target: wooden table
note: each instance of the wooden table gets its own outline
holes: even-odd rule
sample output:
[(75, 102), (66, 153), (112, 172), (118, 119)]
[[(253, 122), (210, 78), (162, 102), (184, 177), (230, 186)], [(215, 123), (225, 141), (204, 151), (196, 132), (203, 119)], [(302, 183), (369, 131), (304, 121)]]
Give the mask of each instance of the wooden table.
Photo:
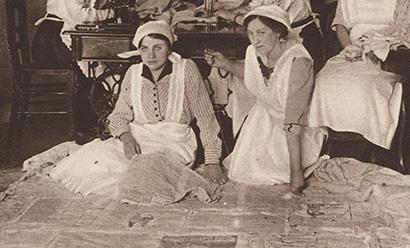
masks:
[[(178, 24), (175, 29), (177, 40), (174, 45), (174, 50), (185, 57), (194, 58), (203, 58), (203, 52), (205, 48), (221, 51), (227, 56), (233, 58), (244, 58), (246, 47), (249, 43), (243, 27), (229, 25), (203, 24)], [(122, 62), (123, 63), (132, 62), (126, 59), (122, 59), (117, 56), (118, 53), (130, 50), (135, 48), (132, 43), (136, 28), (125, 25), (120, 25), (107, 25), (103, 26), (93, 25), (79, 25), (77, 30), (68, 31), (64, 32), (72, 37), (72, 52), (74, 61)]]

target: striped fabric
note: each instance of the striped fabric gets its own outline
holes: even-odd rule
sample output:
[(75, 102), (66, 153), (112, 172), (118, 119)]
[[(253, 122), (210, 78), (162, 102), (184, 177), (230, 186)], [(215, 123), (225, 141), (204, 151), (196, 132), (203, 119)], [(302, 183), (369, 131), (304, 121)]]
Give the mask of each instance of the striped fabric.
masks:
[[(183, 113), (179, 122), (185, 124), (189, 124), (193, 119), (197, 118), (197, 124), (201, 130), (200, 136), (205, 152), (205, 163), (219, 163), (221, 152), (221, 141), (218, 136), (220, 128), (214, 114), (212, 105), (200, 74), (195, 64), (192, 60), (188, 60), (186, 64), (185, 73), (185, 99), (183, 105)], [(153, 82), (143, 76), (142, 85), (142, 105), (146, 118), (154, 123), (156, 122), (163, 121), (167, 105), (170, 74), (160, 78), (158, 82)], [(109, 128), (114, 137), (119, 137), (121, 134), (130, 130), (128, 123), (133, 120), (133, 112), (131, 104), (130, 88), (131, 80), (130, 69), (126, 74), (123, 81), (120, 96), (112, 113), (108, 118), (110, 122)]]

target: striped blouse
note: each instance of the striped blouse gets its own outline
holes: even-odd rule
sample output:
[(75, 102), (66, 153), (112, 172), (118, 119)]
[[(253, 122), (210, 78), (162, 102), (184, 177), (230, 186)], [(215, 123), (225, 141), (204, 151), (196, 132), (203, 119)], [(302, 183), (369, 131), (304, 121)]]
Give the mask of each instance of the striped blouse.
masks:
[[(196, 118), (198, 127), (200, 128), (200, 137), (204, 148), (205, 164), (214, 163), (219, 163), (221, 152), (221, 141), (218, 136), (220, 129), (219, 125), (214, 114), (213, 108), (202, 78), (195, 63), (191, 60), (187, 60), (185, 70), (185, 97), (183, 105), (183, 112), (179, 123), (188, 124)], [(157, 82), (153, 78), (147, 66), (143, 65), (142, 80), (142, 105), (146, 118), (152, 122), (159, 122), (164, 120), (165, 111), (167, 106), (169, 82), (172, 71), (172, 64), (168, 61), (163, 70)], [(132, 122), (134, 117), (130, 92), (131, 80), (131, 70), (128, 70), (123, 80), (119, 98), (113, 111), (108, 118), (110, 122), (109, 126), (111, 133), (114, 137), (118, 137), (125, 132), (130, 131), (129, 123)]]

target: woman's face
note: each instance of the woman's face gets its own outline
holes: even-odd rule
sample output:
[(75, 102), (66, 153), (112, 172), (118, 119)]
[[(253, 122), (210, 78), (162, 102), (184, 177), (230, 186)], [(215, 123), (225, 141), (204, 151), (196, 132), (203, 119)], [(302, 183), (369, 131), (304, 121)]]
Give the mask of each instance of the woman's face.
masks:
[(273, 50), (278, 43), (280, 34), (272, 31), (272, 30), (257, 18), (249, 22), (247, 29), (247, 34), (250, 41), (258, 53), (258, 54), (268, 56)]
[(171, 51), (166, 41), (147, 36), (143, 38), (143, 39), (139, 48), (140, 53), (142, 61), (151, 71), (161, 70), (165, 64)]

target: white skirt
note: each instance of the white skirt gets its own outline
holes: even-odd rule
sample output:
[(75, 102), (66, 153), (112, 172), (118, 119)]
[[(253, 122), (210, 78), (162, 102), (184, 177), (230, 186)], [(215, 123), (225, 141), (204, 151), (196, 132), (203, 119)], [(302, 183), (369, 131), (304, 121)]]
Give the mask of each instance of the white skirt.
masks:
[(50, 173), (50, 177), (55, 180), (59, 180), (66, 187), (71, 191), (85, 195), (92, 193), (98, 194), (107, 195), (113, 198), (117, 197), (119, 193), (119, 184), (124, 174), (128, 169), (130, 162), (125, 156), (122, 143), (117, 139), (112, 138), (104, 141), (97, 139), (84, 145), (74, 153), (60, 161), (54, 169)]
[[(117, 139), (111, 138), (104, 141), (96, 139), (91, 142), (86, 144), (69, 156), (61, 160), (50, 173), (52, 179), (61, 181), (63, 185), (71, 191), (85, 195), (92, 193), (110, 196), (117, 199), (120, 189), (120, 184), (133, 160), (129, 160), (125, 156), (122, 142)], [(169, 151), (176, 155), (175, 157), (180, 158), (177, 163), (188, 166), (192, 165), (195, 157), (196, 143), (195, 134), (189, 126), (176, 123), (163, 122), (156, 124), (138, 124), (130, 123), (132, 135), (136, 138), (141, 148), (143, 154), (164, 153), (162, 152)]]
[(402, 87), (396, 75), (380, 70), (374, 65), (363, 61), (353, 62), (348, 62), (340, 55), (331, 59), (319, 73), (317, 77), (309, 115), (309, 125), (315, 127), (328, 127), (336, 131), (348, 131), (361, 134), (371, 142), (389, 150), (398, 122), (402, 97)]

